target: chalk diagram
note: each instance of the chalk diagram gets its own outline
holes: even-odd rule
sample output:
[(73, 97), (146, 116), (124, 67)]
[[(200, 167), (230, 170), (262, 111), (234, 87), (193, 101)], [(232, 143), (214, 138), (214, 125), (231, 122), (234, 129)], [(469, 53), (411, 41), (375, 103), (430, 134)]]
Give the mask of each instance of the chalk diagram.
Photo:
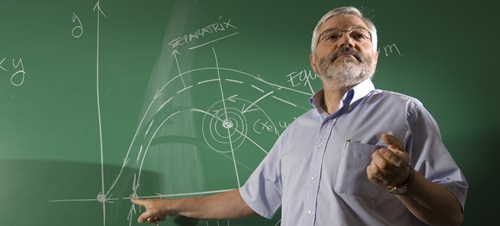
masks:
[[(231, 68), (221, 66), (219, 60), (216, 49), (208, 44), (218, 42), (238, 34), (236, 29), (221, 37), (214, 38), (204, 44), (189, 48), (185, 51), (194, 51), (198, 48), (203, 47), (203, 51), (209, 51), (213, 62), (211, 66), (182, 70), (180, 65), (182, 61), (182, 53), (174, 49), (171, 54), (172, 63), (177, 67), (177, 75), (168, 75), (169, 79), (164, 84), (159, 84), (151, 99), (147, 100), (145, 111), (140, 118), (137, 128), (130, 143), (128, 150), (123, 152), (123, 162), (120, 171), (115, 175), (112, 183), (106, 183), (104, 168), (104, 154), (100, 96), (99, 91), (99, 29), (100, 19), (106, 16), (98, 1), (93, 9), (97, 16), (97, 52), (96, 56), (97, 68), (96, 72), (97, 86), (96, 100), (98, 115), (101, 170), (102, 186), (95, 198), (81, 199), (49, 200), (52, 202), (98, 202), (102, 204), (102, 224), (106, 226), (106, 212), (114, 202), (140, 198), (161, 198), (211, 194), (217, 193), (241, 187), (244, 182), (240, 178), (239, 168), (245, 160), (238, 158), (237, 153), (242, 146), (247, 145), (253, 146), (253, 151), (267, 154), (267, 149), (259, 145), (258, 136), (264, 132), (274, 134), (277, 139), (279, 133), (278, 128), (284, 128), (288, 122), (281, 122), (269, 115), (261, 106), (263, 102), (274, 105), (278, 109), (284, 110), (292, 108), (300, 112), (306, 111), (287, 98), (287, 93), (303, 95), (302, 101), (312, 95), (313, 91), (311, 81), (317, 78), (310, 72), (293, 73), (294, 77), (302, 77), (302, 88), (308, 91), (295, 89), (293, 85), (285, 86), (272, 83), (265, 80), (259, 76)], [(234, 174), (235, 187), (222, 187), (218, 189), (179, 194), (139, 194), (139, 190), (144, 180), (143, 169), (147, 163), (146, 159), (154, 157), (150, 155), (152, 143), (163, 130), (168, 130), (172, 123), (185, 114), (191, 114), (202, 119), (197, 128), (201, 128), (202, 138), (205, 146), (215, 153), (226, 156), (227, 161), (232, 162), (232, 167), (228, 170)], [(198, 90), (208, 91), (211, 101), (199, 106), (172, 106), (176, 99)], [(113, 191), (122, 185), (118, 182), (125, 179), (124, 169), (132, 165), (137, 168), (129, 180), (133, 180), (129, 196), (123, 197), (113, 196)], [(133, 225), (141, 211), (131, 203), (128, 212), (128, 224)], [(83, 27), (77, 14), (73, 14), (73, 22), (78, 24), (72, 31), (73, 37), (78, 38), (83, 34)], [(216, 225), (231, 225), (231, 221), (216, 221)], [(223, 26), (228, 26), (229, 22), (219, 24)], [(210, 225), (209, 220), (202, 224)]]

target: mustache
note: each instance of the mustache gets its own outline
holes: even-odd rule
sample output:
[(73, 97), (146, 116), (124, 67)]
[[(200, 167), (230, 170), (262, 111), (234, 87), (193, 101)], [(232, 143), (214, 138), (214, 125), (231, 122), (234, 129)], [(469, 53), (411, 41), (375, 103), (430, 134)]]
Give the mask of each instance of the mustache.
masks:
[(344, 47), (341, 47), (330, 55), (329, 57), (330, 61), (331, 62), (335, 61), (339, 56), (347, 54), (350, 55), (354, 56), (360, 63), (363, 63), (363, 61), (361, 57), (361, 54), (355, 49), (351, 47), (347, 47), (343, 46)]

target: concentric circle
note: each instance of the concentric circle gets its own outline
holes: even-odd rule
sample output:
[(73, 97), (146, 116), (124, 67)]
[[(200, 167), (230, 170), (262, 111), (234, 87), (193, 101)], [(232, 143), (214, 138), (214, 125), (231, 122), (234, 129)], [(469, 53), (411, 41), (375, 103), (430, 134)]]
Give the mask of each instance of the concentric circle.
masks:
[(248, 127), (246, 119), (243, 113), (239, 109), (228, 107), (224, 108), (222, 102), (220, 101), (210, 107), (208, 111), (210, 114), (205, 115), (203, 119), (202, 128), (203, 137), (208, 145), (215, 151), (222, 153), (227, 153), (237, 149), (242, 145), (246, 138)]

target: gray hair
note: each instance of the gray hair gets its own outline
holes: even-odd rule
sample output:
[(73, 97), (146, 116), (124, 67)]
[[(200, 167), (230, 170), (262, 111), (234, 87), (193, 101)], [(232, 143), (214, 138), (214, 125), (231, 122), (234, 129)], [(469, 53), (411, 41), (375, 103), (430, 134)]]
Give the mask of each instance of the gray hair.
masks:
[(311, 45), (311, 52), (315, 54), (320, 33), (319, 29), (321, 25), (322, 25), (329, 19), (335, 16), (340, 15), (353, 15), (358, 17), (364, 21), (368, 28), (371, 33), (373, 50), (377, 52), (377, 43), (378, 41), (376, 28), (373, 22), (369, 19), (363, 16), (363, 15), (357, 8), (353, 7), (340, 7), (331, 10), (327, 13), (320, 19), (313, 32), (312, 40)]

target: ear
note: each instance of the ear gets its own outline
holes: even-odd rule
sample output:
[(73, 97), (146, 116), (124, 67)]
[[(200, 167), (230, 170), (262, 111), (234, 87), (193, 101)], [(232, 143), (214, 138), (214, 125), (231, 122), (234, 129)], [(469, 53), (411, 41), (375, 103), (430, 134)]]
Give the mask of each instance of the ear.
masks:
[(311, 53), (310, 56), (310, 63), (311, 67), (316, 74), (318, 74), (316, 66), (316, 58), (314, 53)]

